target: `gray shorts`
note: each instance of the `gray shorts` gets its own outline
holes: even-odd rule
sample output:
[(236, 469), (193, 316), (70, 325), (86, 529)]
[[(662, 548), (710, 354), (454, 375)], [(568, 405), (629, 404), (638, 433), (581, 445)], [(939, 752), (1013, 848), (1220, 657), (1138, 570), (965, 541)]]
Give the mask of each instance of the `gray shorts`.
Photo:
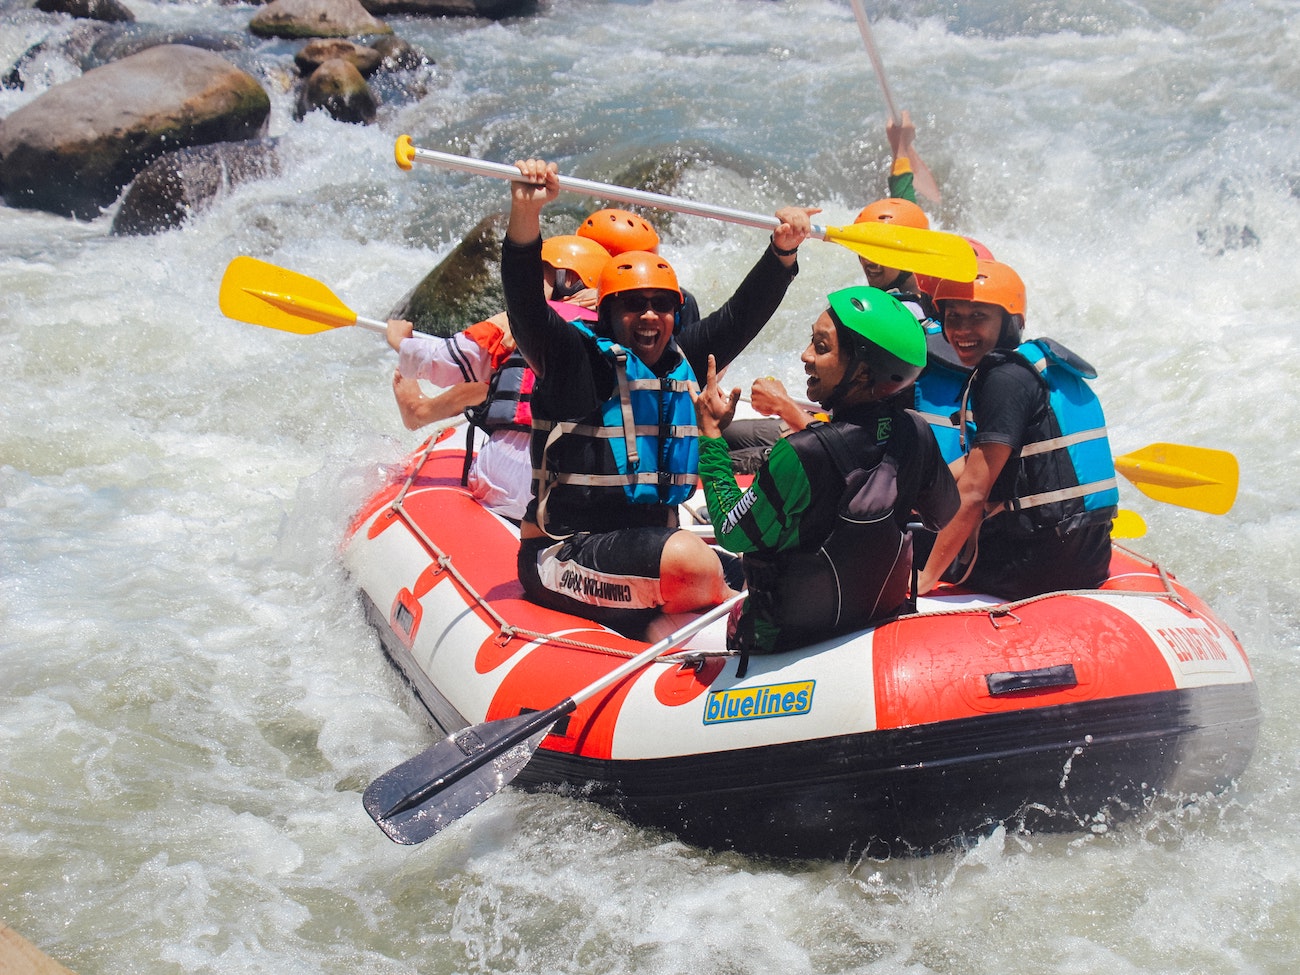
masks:
[(668, 527), (637, 527), (602, 533), (579, 533), (560, 541), (545, 537), (521, 541), (518, 565), (519, 577), (528, 598), (537, 604), (590, 619), (630, 635), (639, 633), (663, 606), (659, 575), (664, 546), (676, 529)]

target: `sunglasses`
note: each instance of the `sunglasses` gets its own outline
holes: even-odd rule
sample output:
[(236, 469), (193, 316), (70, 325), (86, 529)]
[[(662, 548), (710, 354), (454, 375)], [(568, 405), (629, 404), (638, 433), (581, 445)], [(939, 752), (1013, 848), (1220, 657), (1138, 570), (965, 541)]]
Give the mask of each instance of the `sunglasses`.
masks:
[(619, 296), (620, 306), (623, 313), (641, 315), (650, 310), (657, 314), (668, 314), (676, 311), (680, 305), (680, 300), (676, 295), (669, 293), (662, 293), (651, 296), (633, 295)]
[(585, 289), (586, 285), (575, 271), (563, 268), (557, 268), (555, 272), (555, 282), (552, 295), (553, 300), (563, 300)]

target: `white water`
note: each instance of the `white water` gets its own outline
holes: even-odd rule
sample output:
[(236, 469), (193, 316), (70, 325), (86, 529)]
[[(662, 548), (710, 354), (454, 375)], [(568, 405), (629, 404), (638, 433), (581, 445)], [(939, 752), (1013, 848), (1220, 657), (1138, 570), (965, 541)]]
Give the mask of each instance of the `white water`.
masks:
[[(237, 190), (181, 230), (141, 240), (109, 237), (110, 213), (90, 223), (0, 208), (0, 917), (80, 973), (839, 972), (900, 973), (1290, 973), (1300, 952), (1300, 844), (1295, 835), (1300, 618), (1292, 599), (1300, 520), (1289, 475), (1300, 426), (1296, 240), (1300, 232), (1298, 8), (1285, 2), (1075, 4), (1040, 0), (978, 4), (869, 5), (896, 99), (917, 114), (920, 149), (947, 195), (936, 220), (981, 239), (1028, 281), (1031, 330), (1064, 340), (1096, 364), (1117, 450), (1165, 440), (1233, 450), (1243, 466), (1239, 503), (1223, 518), (1153, 503), (1125, 484), (1123, 499), (1151, 528), (1136, 548), (1168, 565), (1234, 627), (1255, 665), (1267, 719), (1253, 765), (1230, 796), (1111, 829), (1048, 837), (996, 835), (969, 850), (925, 859), (781, 866), (698, 851), (569, 798), (505, 793), (421, 848), (392, 847), (361, 810), (360, 791), (371, 778), (431, 741), (383, 659), (334, 554), (349, 514), (382, 468), (418, 439), (402, 430), (386, 384), (394, 362), (378, 337), (354, 329), (306, 338), (227, 321), (216, 309), (217, 284), (229, 258), (248, 253), (317, 277), (360, 313), (380, 318), (477, 219), (506, 201), (504, 183), (392, 166), (394, 136), (497, 160), (547, 154), (574, 175), (603, 177), (631, 153), (683, 143), (735, 161), (735, 172), (702, 166), (683, 190), (709, 202), (766, 212), (789, 200), (826, 205), (828, 223), (843, 222), (884, 188), (883, 105), (848, 4), (829, 0), (574, 0), (513, 22), (394, 20), (439, 62), (434, 93), (366, 128), (291, 118), (293, 96), (268, 72), (285, 175)], [(796, 353), (826, 290), (858, 279), (848, 251), (812, 242), (785, 308), (734, 372), (737, 381), (772, 372), (797, 383)], [(762, 232), (680, 217), (663, 247), (705, 308), (724, 297), (765, 241)], [(131, 3), (140, 20), (209, 28), (241, 28), (255, 8)], [(54, 18), (4, 6), (0, 69), (47, 34)], [(0, 114), (24, 105), (36, 92), (0, 91)], [(1248, 225), (1258, 245), (1223, 249)], [(291, 45), (265, 47), (287, 69)]]

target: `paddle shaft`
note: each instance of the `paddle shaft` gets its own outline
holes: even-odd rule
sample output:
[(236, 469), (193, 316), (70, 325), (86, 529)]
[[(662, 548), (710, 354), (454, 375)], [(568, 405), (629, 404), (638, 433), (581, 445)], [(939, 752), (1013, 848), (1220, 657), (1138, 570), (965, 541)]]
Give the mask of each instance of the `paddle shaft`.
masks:
[(405, 795), (384, 812), (380, 818), (386, 819), (414, 808), (513, 747), (525, 741), (571, 712), (582, 702), (650, 664), (661, 654), (677, 646), (731, 611), (732, 607), (746, 596), (740, 593), (691, 621), (553, 707), (537, 713), (529, 720), (457, 763), (435, 779)]
[(388, 327), (385, 322), (350, 313), (351, 317), (339, 314), (337, 309), (307, 297), (299, 295), (258, 291), (250, 291), (250, 293), (292, 315), (338, 327), (352, 324), (385, 335)]
[[(587, 196), (641, 205), (763, 229), (776, 229), (781, 223), (777, 218), (715, 205), (686, 200), (657, 193), (561, 175), (557, 178), (561, 189)], [(511, 181), (521, 181), (521, 175), (515, 166), (471, 158), (435, 150), (411, 146), (403, 152), (403, 143), (398, 140), (399, 166), (406, 158), (442, 168)], [(810, 234), (818, 239), (827, 240), (827, 228), (813, 224)]]
[(891, 91), (886, 80), (882, 61), (878, 52), (862, 0), (850, 0), (870, 60), (882, 90), (891, 121), (896, 123), (901, 119), (893, 100)]
[[(891, 122), (897, 124), (901, 122), (901, 116), (897, 109), (885, 75), (882, 59), (880, 57), (862, 0), (850, 0), (870, 60), (882, 91)], [(940, 192), (930, 170), (921, 159), (914, 146), (909, 146), (906, 153), (913, 170), (913, 175), (917, 191), (936, 202), (940, 201)]]

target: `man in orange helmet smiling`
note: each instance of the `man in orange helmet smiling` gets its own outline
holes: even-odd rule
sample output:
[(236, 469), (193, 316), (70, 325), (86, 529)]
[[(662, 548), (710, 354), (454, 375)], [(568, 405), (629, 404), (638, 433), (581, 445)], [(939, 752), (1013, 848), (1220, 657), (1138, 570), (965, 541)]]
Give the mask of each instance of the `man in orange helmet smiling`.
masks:
[(538, 377), (532, 400), (533, 497), (521, 526), (520, 579), (530, 600), (640, 635), (659, 613), (689, 612), (717, 604), (732, 594), (717, 554), (697, 536), (676, 527), (677, 506), (692, 494), (698, 481), (698, 450), (691, 392), (697, 390), (711, 352), (723, 367), (739, 354), (774, 313), (797, 271), (796, 250), (809, 233), (812, 210), (790, 207), (780, 210), (771, 242), (733, 296), (718, 310), (696, 322), (680, 323), (681, 288), (669, 262), (649, 251), (626, 251), (613, 258), (601, 274), (597, 322), (589, 329), (564, 321), (547, 307), (540, 287), (540, 212), (560, 191), (555, 165), (533, 159), (517, 163), (522, 178), (511, 184), (511, 206), (502, 259), (502, 276), (511, 326), (519, 347)]

